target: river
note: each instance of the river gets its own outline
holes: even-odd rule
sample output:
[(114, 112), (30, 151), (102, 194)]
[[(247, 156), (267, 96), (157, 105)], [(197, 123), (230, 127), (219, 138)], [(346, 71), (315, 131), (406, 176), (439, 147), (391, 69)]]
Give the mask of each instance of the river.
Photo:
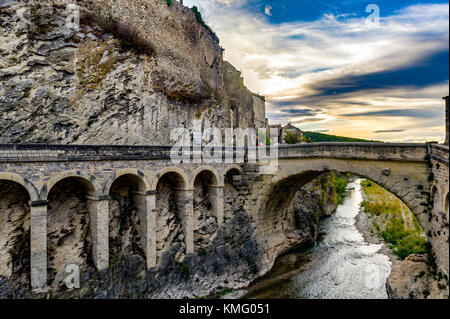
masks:
[[(321, 221), (319, 228), (320, 237), (315, 246), (303, 252), (289, 254), (278, 259), (273, 269), (255, 285), (256, 289), (245, 298), (284, 298), (317, 299), (388, 299), (385, 283), (391, 269), (391, 263), (388, 256), (378, 253), (382, 245), (366, 243), (362, 235), (357, 229), (355, 218), (359, 213), (363, 198), (360, 178), (349, 183), (347, 190), (347, 196), (344, 202), (331, 217)], [(288, 275), (288, 279), (282, 277), (289, 274), (296, 273), (293, 277)]]

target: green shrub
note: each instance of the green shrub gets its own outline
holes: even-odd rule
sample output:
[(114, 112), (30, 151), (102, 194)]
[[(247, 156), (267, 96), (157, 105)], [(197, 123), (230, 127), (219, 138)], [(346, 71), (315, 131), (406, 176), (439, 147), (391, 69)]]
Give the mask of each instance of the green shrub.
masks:
[(340, 177), (335, 177), (333, 180), (333, 186), (335, 190), (338, 197), (338, 203), (341, 204), (342, 204), (345, 198), (346, 190), (347, 190), (348, 180), (344, 178)]
[(203, 22), (202, 16), (199, 10), (198, 11), (198, 7), (194, 6), (192, 8), (193, 13), (194, 12), (197, 22), (203, 25), (205, 25), (204, 20)]
[(412, 254), (422, 254), (426, 253), (426, 241), (423, 237), (416, 235), (410, 235), (400, 240), (394, 248), (393, 252), (401, 259), (405, 259), (407, 257)]
[(224, 288), (220, 291), (220, 295), (223, 296), (227, 295), (233, 292), (233, 290), (229, 288)]
[[(401, 259), (404, 259), (411, 254), (423, 254), (427, 253), (427, 243), (419, 224), (417, 220), (409, 209), (397, 198), (375, 183), (365, 179), (361, 184), (367, 196), (367, 200), (364, 203), (364, 208), (374, 220), (373, 225), (377, 231), (377, 235), (390, 245), (391, 251)], [(406, 228), (403, 217), (405, 213), (410, 215), (413, 224)]]
[(187, 264), (183, 262), (184, 263), (180, 263), (179, 266), (180, 271), (186, 279), (188, 279), (190, 274), (190, 266)]
[(284, 135), (284, 139), (287, 144), (299, 144), (302, 142), (302, 138), (301, 135), (292, 133), (293, 132), (287, 131), (286, 131)]

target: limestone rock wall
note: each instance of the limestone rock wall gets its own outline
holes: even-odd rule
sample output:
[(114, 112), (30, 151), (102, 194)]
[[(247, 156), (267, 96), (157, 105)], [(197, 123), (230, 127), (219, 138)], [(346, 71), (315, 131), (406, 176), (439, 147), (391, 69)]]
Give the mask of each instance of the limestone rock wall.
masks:
[(233, 120), (244, 127), (254, 127), (254, 113), (251, 93), (245, 88), (237, 72), (233, 71), (233, 76), (227, 76), (227, 63), (222, 62), (222, 50), (215, 35), (197, 21), (193, 12), (176, 1), (170, 8), (163, 0), (77, 0), (81, 8), (81, 25), (79, 30), (68, 28), (66, 22), (71, 13), (65, 5), (74, 1), (63, 0), (44, 2), (7, 0), (0, 4), (0, 88), (0, 143), (43, 143), (172, 145), (170, 134), (173, 128), (185, 128), (230, 127)]

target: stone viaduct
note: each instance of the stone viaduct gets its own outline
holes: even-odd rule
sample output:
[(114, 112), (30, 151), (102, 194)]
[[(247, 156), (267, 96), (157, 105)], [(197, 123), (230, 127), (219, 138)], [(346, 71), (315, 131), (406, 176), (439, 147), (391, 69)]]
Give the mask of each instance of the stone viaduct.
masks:
[(276, 245), (271, 239), (271, 219), (275, 218), (278, 209), (288, 203), (299, 188), (314, 178), (328, 171), (335, 171), (352, 173), (372, 180), (398, 196), (416, 215), (435, 251), (439, 267), (448, 273), (448, 147), (436, 144), (341, 143), (316, 143), (279, 147), (277, 172), (269, 176), (259, 173), (262, 163), (227, 164), (221, 163), (208, 165), (188, 163), (174, 165), (170, 158), (171, 147), (50, 145), (0, 145), (0, 182), (19, 184), (28, 194), (30, 217), (30, 260), (32, 289), (37, 292), (46, 290), (48, 254), (47, 213), (49, 202), (49, 195), (58, 183), (69, 180), (76, 181), (85, 187), (86, 194), (85, 198), (89, 212), (89, 226), (92, 245), (92, 258), (98, 271), (109, 267), (108, 233), (109, 213), (108, 201), (112, 184), (126, 181), (134, 185), (133, 194), (138, 207), (140, 240), (146, 257), (147, 268), (157, 266), (156, 245), (156, 217), (158, 185), (162, 178), (169, 178), (173, 183), (175, 198), (184, 236), (186, 254), (194, 253), (193, 216), (193, 200), (194, 184), (199, 175), (208, 175), (210, 181), (208, 192), (219, 229), (223, 223), (225, 180), (229, 178), (238, 186), (244, 199), (244, 208), (256, 222), (259, 241), (266, 250)]

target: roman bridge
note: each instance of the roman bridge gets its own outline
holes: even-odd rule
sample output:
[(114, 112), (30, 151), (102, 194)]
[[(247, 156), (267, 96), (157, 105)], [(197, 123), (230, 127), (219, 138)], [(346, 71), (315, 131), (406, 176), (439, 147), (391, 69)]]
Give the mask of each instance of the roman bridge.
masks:
[[(208, 165), (204, 164), (184, 163), (174, 165), (170, 158), (170, 147), (144, 146), (36, 145), (0, 145), (0, 181), (20, 186), (29, 208), (31, 286), (34, 291), (45, 291), (47, 286), (47, 271), (50, 254), (48, 250), (48, 230), (51, 226), (48, 217), (56, 194), (53, 190), (62, 183), (72, 181), (85, 190), (84, 197), (88, 211), (89, 234), (92, 245), (92, 259), (98, 271), (109, 267), (109, 234), (111, 189), (122, 184), (131, 189), (139, 220), (137, 227), (140, 241), (148, 269), (157, 266), (159, 262), (157, 247), (157, 211), (162, 203), (158, 198), (163, 181), (171, 186), (180, 220), (186, 254), (195, 253), (193, 212), (194, 193), (199, 178), (204, 180), (214, 216), (220, 229), (224, 222), (224, 188), (228, 185), (235, 185), (243, 197), (243, 208), (250, 213), (252, 220), (256, 221), (261, 242), (270, 235), (271, 229), (265, 226), (265, 221), (274, 217), (278, 209), (286, 204), (300, 187), (326, 171), (347, 172), (371, 179), (396, 195), (414, 212), (436, 250), (439, 264), (448, 274), (448, 147), (435, 144), (340, 143), (317, 143), (278, 147), (277, 170), (268, 175), (259, 174), (262, 163), (227, 164), (222, 162)], [(7, 254), (0, 242), (0, 262), (12, 263)], [(3, 276), (11, 275), (12, 268), (4, 267)]]

